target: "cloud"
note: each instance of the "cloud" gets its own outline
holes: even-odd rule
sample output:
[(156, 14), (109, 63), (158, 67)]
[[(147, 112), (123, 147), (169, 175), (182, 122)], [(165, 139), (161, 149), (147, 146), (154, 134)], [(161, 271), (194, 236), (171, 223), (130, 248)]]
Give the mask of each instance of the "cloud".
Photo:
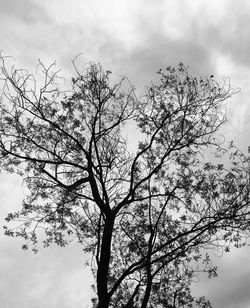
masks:
[(69, 246), (63, 249), (58, 247), (52, 247), (42, 250), (35, 256), (30, 252), (26, 252), (22, 251), (16, 241), (12, 239), (12, 243), (10, 242), (5, 245), (1, 242), (0, 269), (2, 279), (0, 283), (0, 295), (2, 307), (15, 307), (24, 308), (39, 307), (63, 308), (90, 307), (91, 288), (92, 278), (89, 269), (84, 268), (84, 259), (81, 250), (75, 245)]
[(45, 10), (39, 5), (38, 6), (38, 2), (30, 0), (17, 0), (19, 1), (11, 0), (6, 1), (4, 0), (0, 0), (0, 13), (1, 19), (4, 19), (4, 23), (5, 21), (11, 18), (22, 21), (22, 22), (27, 23), (34, 23), (42, 21), (48, 21), (48, 17)]
[(248, 66), (249, 70), (250, 60), (248, 52), (250, 45), (250, 40), (249, 33), (250, 23), (249, 14), (250, 6), (249, 2), (243, 0), (240, 4), (232, 0), (227, 1), (220, 1), (220, 3), (216, 3), (214, 6), (205, 2), (201, 5), (197, 6), (196, 16), (190, 21), (189, 32), (187, 35), (193, 41), (197, 40), (212, 53), (216, 52), (230, 58), (231, 61), (240, 65)]
[(162, 36), (156, 36), (156, 35), (149, 38), (143, 45), (139, 46), (126, 54), (120, 53), (114, 61), (118, 67), (118, 71), (123, 72), (130, 78), (132, 83), (139, 84), (141, 86), (146, 85), (150, 85), (151, 81), (155, 80), (157, 71), (162, 68), (163, 69), (170, 65), (177, 66), (179, 62), (183, 62), (186, 65), (190, 66), (190, 69), (193, 74), (198, 74), (198, 76), (205, 74), (212, 74), (215, 69), (210, 61), (207, 51), (201, 46), (197, 44), (183, 40), (172, 40)]
[(214, 262), (218, 267), (218, 278), (209, 279), (204, 276), (206, 275), (201, 275), (201, 281), (193, 284), (193, 289), (196, 296), (200, 296), (205, 295), (207, 299), (210, 299), (213, 307), (218, 308), (250, 308), (249, 289), (250, 274), (249, 255), (249, 248), (243, 248), (241, 249), (234, 249), (229, 253), (224, 254), (221, 258), (214, 257)]
[[(47, 249), (41, 248), (38, 254), (34, 255), (31, 251), (23, 251), (20, 246), (24, 243), (24, 239), (12, 238), (6, 237), (1, 229), (0, 240), (1, 247), (0, 252), (0, 271), (1, 275), (0, 286), (1, 307), (10, 307), (29, 308), (34, 307), (38, 308), (42, 307), (59, 308), (74, 308), (79, 307), (86, 308), (91, 306), (89, 305), (92, 292), (90, 286), (92, 282), (92, 276), (89, 269), (83, 266), (88, 256), (82, 252), (81, 248), (78, 244), (74, 243), (64, 248), (61, 248), (54, 245)], [(22, 182), (20, 176), (1, 174), (0, 181), (1, 181), (0, 190), (1, 199), (0, 210), (0, 225), (7, 224), (3, 221), (8, 212), (20, 209), (23, 195), (21, 187)]]

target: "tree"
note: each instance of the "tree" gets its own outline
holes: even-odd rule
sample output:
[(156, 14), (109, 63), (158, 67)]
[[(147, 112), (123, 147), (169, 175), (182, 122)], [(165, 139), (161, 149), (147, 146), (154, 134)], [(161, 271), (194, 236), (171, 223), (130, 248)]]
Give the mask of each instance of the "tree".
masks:
[[(206, 271), (210, 277), (216, 275), (216, 269), (211, 263), (207, 249), (218, 248), (229, 250), (230, 246), (242, 247), (249, 234), (249, 170), (247, 158), (231, 143), (228, 149), (223, 148), (223, 138), (218, 132), (226, 120), (224, 102), (235, 92), (225, 81), (221, 87), (213, 78), (194, 78), (182, 63), (175, 69), (171, 67), (159, 71), (159, 82), (148, 87), (144, 96), (138, 99), (135, 94), (135, 90), (125, 78), (116, 83), (110, 81), (111, 71), (106, 71), (98, 64), (91, 63), (81, 71), (76, 69), (77, 76), (72, 79), (72, 89), (66, 93), (56, 88), (57, 73), (53, 73), (53, 66), (47, 68), (39, 62), (44, 82), (39, 88), (34, 76), (25, 71), (7, 67), (6, 58), (1, 57), (2, 94), (0, 108), (0, 129), (1, 169), (22, 175), (30, 193), (24, 201), (20, 211), (9, 214), (6, 220), (15, 224), (10, 228), (4, 227), (6, 235), (23, 237), (26, 241), (25, 250), (30, 244), (35, 252), (40, 239), (47, 248), (53, 241), (62, 247), (76, 237), (85, 250), (93, 255), (92, 267), (96, 282), (95, 287), (97, 298), (93, 299), (93, 306), (101, 308), (112, 307), (211, 307), (209, 301), (203, 298), (196, 299), (191, 295), (190, 286), (194, 275), (200, 271)], [(134, 136), (126, 136), (126, 129), (135, 123), (138, 128)], [(131, 147), (131, 139), (135, 143), (138, 139), (137, 148)], [(22, 222), (16, 226), (14, 221)]]

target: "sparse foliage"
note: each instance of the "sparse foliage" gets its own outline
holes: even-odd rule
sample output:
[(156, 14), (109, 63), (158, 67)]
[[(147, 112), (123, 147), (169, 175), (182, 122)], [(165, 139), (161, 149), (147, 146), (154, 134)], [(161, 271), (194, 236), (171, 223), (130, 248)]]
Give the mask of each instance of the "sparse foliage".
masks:
[[(72, 89), (68, 92), (59, 91), (55, 86), (57, 74), (52, 72), (53, 66), (47, 68), (40, 63), (44, 83), (39, 88), (34, 77), (23, 70), (7, 69), (6, 59), (2, 57), (1, 75), (2, 89), (0, 108), (0, 129), (1, 169), (21, 174), (30, 193), (24, 201), (22, 209), (18, 212), (9, 214), (6, 220), (20, 223), (9, 228), (5, 227), (5, 234), (12, 236), (22, 236), (26, 241), (25, 250), (31, 245), (36, 252), (40, 238), (46, 248), (53, 242), (63, 247), (76, 238), (85, 250), (93, 255), (91, 264), (96, 280), (96, 297), (92, 304), (100, 308), (115, 307), (137, 308), (156, 307), (212, 307), (205, 298), (194, 298), (191, 294), (190, 287), (193, 277), (200, 271), (206, 271), (210, 277), (216, 276), (216, 268), (212, 265), (207, 249), (218, 248), (228, 250), (233, 245), (237, 247), (244, 245), (249, 233), (249, 170), (247, 158), (231, 144), (228, 150), (222, 147), (222, 136), (217, 133), (226, 120), (224, 103), (234, 92), (226, 82), (221, 86), (212, 77), (196, 79), (190, 75), (187, 68), (181, 63), (177, 69), (170, 67), (159, 72), (160, 81), (148, 87), (145, 95), (138, 100), (133, 89), (125, 77), (113, 85), (110, 80), (111, 71), (105, 71), (100, 65), (91, 63), (83, 71), (77, 70), (77, 76), (72, 79)], [(126, 136), (127, 127), (137, 124), (137, 131), (132, 135)], [(130, 147), (138, 140), (137, 148)]]

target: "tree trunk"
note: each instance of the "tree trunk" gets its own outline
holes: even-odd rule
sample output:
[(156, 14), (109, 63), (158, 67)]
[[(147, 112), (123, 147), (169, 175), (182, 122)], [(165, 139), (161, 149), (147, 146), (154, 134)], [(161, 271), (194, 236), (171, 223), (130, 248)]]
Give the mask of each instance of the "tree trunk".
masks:
[(141, 308), (147, 308), (147, 306), (150, 296), (152, 285), (152, 279), (151, 274), (149, 278), (148, 276), (148, 279), (147, 284), (144, 296), (142, 303)]
[(104, 227), (101, 246), (100, 256), (100, 260), (98, 265), (97, 276), (97, 284), (98, 304), (98, 308), (108, 308), (109, 306), (110, 297), (108, 293), (108, 276), (111, 251), (112, 231), (113, 233), (114, 220), (115, 218), (113, 214), (111, 215), (107, 216)]
[(148, 303), (150, 296), (152, 287), (152, 283), (153, 279), (151, 272), (151, 258), (153, 246), (152, 241), (153, 243), (154, 233), (152, 228), (151, 230), (151, 234), (149, 240), (148, 247), (146, 271), (147, 273), (147, 284), (142, 303), (141, 308), (147, 308)]

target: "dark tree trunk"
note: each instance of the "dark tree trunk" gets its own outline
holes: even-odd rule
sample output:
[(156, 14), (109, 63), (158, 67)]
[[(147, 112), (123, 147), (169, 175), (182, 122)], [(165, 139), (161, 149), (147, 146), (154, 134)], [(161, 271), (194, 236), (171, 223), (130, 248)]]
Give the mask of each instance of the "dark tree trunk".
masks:
[(148, 277), (148, 280), (144, 296), (143, 301), (141, 307), (142, 308), (147, 308), (147, 306), (150, 296), (152, 285), (152, 277), (150, 277), (152, 276)]
[(97, 284), (98, 304), (98, 308), (108, 308), (109, 306), (110, 296), (108, 293), (108, 276), (111, 251), (112, 232), (113, 232), (114, 221), (115, 217), (112, 214), (106, 217), (103, 233), (101, 247), (100, 258), (98, 266), (97, 275)]
[(146, 269), (147, 275), (147, 284), (142, 303), (141, 308), (147, 308), (151, 292), (152, 287), (152, 283), (153, 279), (151, 272), (151, 257), (153, 245), (152, 244), (154, 236), (154, 233), (152, 229), (151, 228), (151, 233), (150, 237), (149, 242), (147, 261)]

